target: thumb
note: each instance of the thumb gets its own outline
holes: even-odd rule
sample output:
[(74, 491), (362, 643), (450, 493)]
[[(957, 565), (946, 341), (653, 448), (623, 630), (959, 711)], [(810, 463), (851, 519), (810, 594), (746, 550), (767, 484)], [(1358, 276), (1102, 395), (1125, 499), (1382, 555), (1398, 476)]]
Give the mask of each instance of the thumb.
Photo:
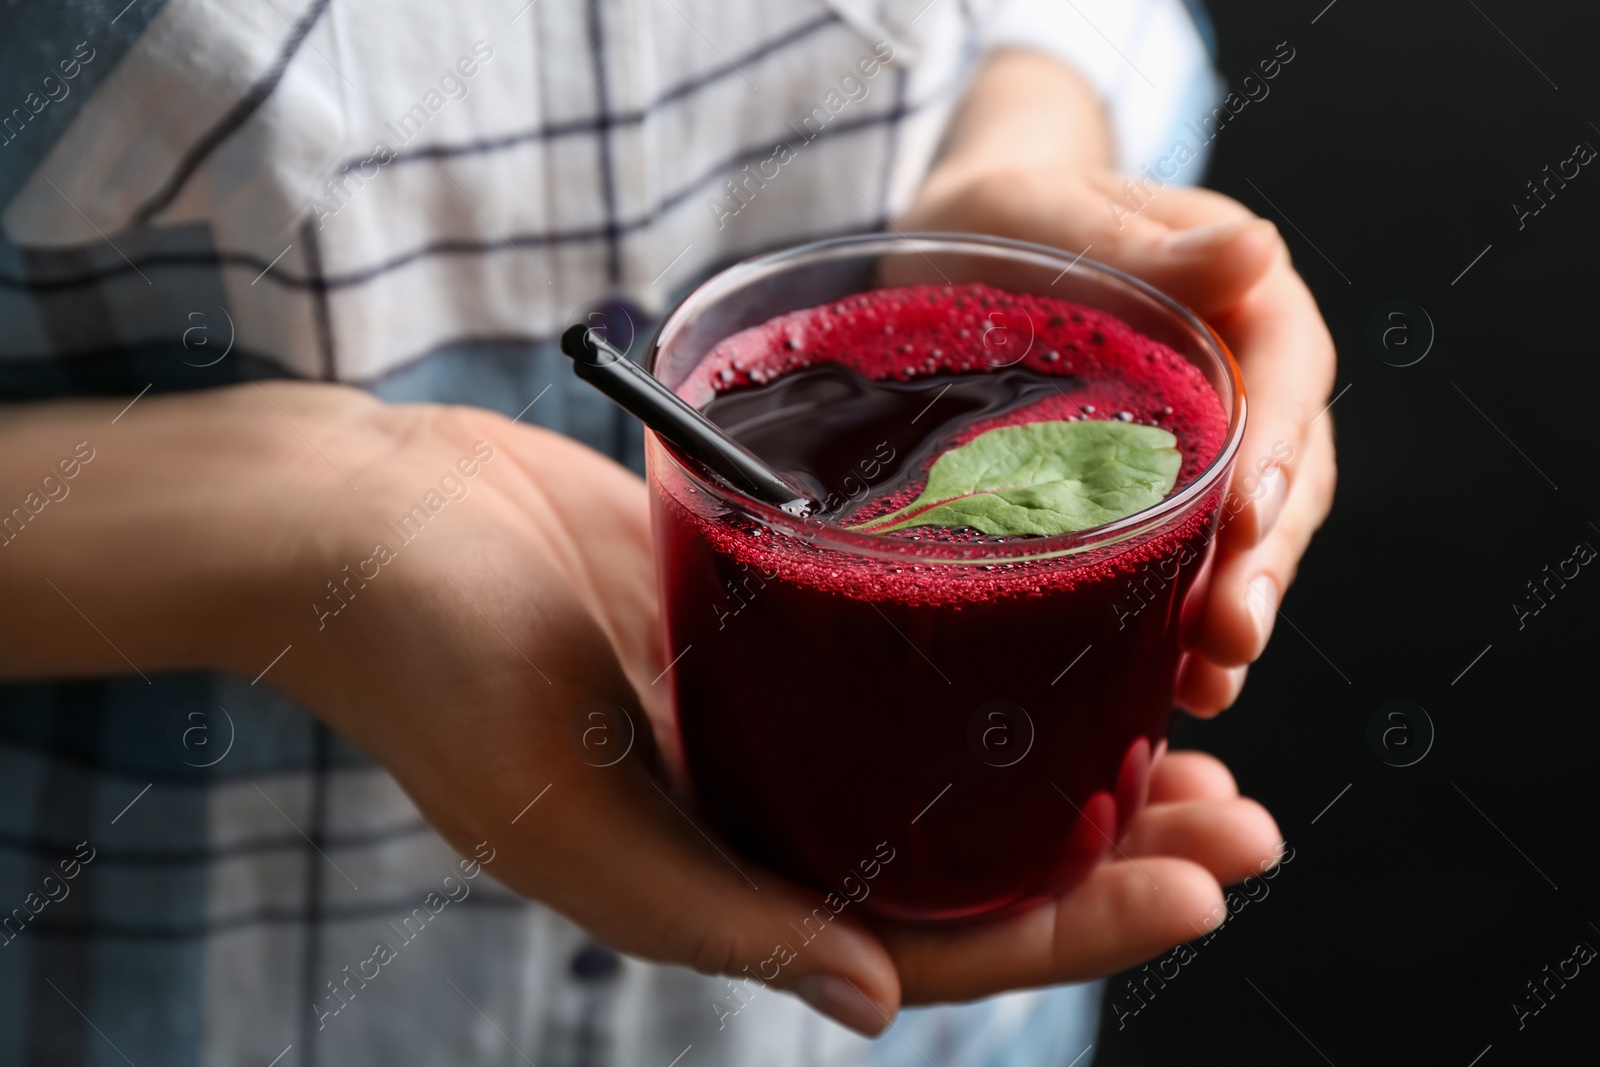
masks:
[(869, 1036), (886, 1029), (900, 1006), (898, 974), (885, 948), (849, 911), (852, 902), (841, 893), (820, 897), (744, 860), (690, 817), (687, 802), (672, 795), (631, 758), (615, 766), (572, 776), (569, 797), (584, 818), (548, 822), (517, 849), (538, 872), (537, 896), (616, 949), (659, 962), (690, 966), (704, 975), (727, 975), (731, 983), (711, 1006), (724, 1026), (753, 998), (787, 990), (841, 1024)]

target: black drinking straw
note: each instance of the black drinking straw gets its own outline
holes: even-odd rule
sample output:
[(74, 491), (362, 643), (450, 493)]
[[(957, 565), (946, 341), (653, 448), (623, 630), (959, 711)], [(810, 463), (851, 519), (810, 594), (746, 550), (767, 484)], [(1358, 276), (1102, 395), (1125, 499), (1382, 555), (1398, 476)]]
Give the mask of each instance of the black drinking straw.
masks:
[(597, 330), (580, 323), (572, 326), (562, 334), (561, 348), (572, 360), (577, 375), (658, 434), (740, 490), (791, 513), (804, 516), (817, 509), (817, 502), (776, 472), (607, 341)]

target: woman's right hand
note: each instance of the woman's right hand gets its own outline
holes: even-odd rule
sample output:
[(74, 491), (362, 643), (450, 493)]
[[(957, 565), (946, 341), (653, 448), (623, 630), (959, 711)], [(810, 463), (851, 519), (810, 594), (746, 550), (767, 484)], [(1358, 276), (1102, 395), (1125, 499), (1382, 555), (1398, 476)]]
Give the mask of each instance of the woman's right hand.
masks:
[(1278, 840), (1275, 825), (1209, 756), (1169, 755), (1152, 782), (1152, 802), (1130, 831), (1123, 860), (1104, 864), (1060, 901), (996, 922), (956, 928), (870, 927), (846, 908), (810, 943), (795, 934), (822, 899), (746, 862), (692, 821), (678, 774), (644, 484), (621, 467), (568, 439), (473, 408), (383, 404), (359, 392), (329, 385), (274, 383), (144, 399), (112, 425), (122, 401), (19, 407), (0, 422), (0, 490), (14, 496), (67, 439), (92, 438), (98, 451), (42, 537), (29, 533), (0, 552), (0, 591), (16, 609), (0, 622), (0, 676), (222, 668), (253, 677), (288, 645), (266, 675), (387, 767), (443, 836), (466, 855), (483, 841), (495, 850), (489, 873), (517, 892), (546, 903), (621, 952), (791, 990), (843, 1023), (870, 1034), (884, 1029), (902, 1003), (970, 999), (1016, 988), (1096, 977), (1139, 962), (1216, 924), (1223, 884), (1253, 873)]
[[(713, 973), (755, 974), (821, 901), (740, 859), (697, 827), (668, 767), (677, 763), (658, 613), (646, 489), (639, 477), (572, 440), (476, 408), (383, 404), (361, 392), (331, 385), (279, 382), (141, 399), (113, 423), (126, 399), (0, 408), (0, 499), (20, 498), (61, 449), (87, 439), (96, 451), (63, 500), (0, 554), (0, 599), (15, 610), (0, 616), (0, 678), (222, 668), (281, 687), (393, 773), (430, 823), (463, 855), (494, 849), (488, 872), (515, 891), (551, 906), (621, 952)], [(898, 982), (886, 950), (847, 914), (773, 977), (773, 985), (807, 993), (827, 974), (844, 976), (892, 1013), (899, 1004)], [(861, 1026), (883, 1027), (875, 1010)]]

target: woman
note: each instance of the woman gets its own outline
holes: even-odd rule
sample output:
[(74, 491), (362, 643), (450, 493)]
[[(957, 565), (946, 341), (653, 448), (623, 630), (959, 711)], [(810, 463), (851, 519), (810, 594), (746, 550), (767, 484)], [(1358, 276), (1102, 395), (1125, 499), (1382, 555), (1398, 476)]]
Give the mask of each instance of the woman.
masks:
[[(1083, 983), (1144, 959), (1219, 922), (1220, 887), (1273, 861), (1277, 827), (1209, 756), (1168, 756), (1120, 858), (1050, 907), (952, 933), (834, 925), (766, 987), (743, 977), (809, 904), (770, 875), (751, 892), (650, 769), (674, 763), (643, 488), (634, 426), (572, 379), (553, 343), (563, 324), (598, 313), (616, 338), (645, 333), (671, 297), (725, 262), (788, 242), (877, 227), (983, 231), (1056, 245), (1137, 274), (1208, 316), (1239, 355), (1253, 407), (1237, 484), (1243, 508), (1224, 531), (1199, 650), (1179, 682), (1182, 705), (1206, 716), (1232, 702), (1332, 492), (1331, 341), (1274, 228), (1229, 199), (1191, 189), (1204, 147), (1150, 177), (1184, 121), (1207, 112), (1218, 92), (1194, 23), (1181, 4), (844, 0), (800, 5), (661, 0), (457, 4), (184, 0), (106, 6), (82, 1), (21, 13), (4, 35), (19, 105), (4, 124), (0, 464), (3, 716), (0, 887), (19, 907), (0, 935), (0, 1059), (66, 1065), (117, 1052), (133, 1062), (276, 1063), (1066, 1063), (1092, 1043), (1099, 987)], [(595, 697), (644, 714), (635, 753), (602, 769), (573, 740), (576, 709)]]

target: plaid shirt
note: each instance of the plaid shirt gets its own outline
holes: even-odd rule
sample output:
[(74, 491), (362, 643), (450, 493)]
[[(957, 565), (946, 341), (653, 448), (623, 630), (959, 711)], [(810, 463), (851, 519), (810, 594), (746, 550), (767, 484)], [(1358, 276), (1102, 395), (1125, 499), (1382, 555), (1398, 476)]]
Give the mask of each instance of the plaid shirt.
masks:
[[(1195, 24), (1179, 0), (813, 0), (789, 4), (691, 0), (340, 0), (75, 0), (0, 8), (0, 399), (180, 390), (281, 375), (356, 383), (387, 399), (478, 403), (556, 429), (640, 468), (634, 425), (572, 378), (551, 340), (562, 325), (593, 310), (630, 319), (641, 337), (670, 298), (728, 260), (823, 233), (877, 228), (913, 195), (977, 54), (1012, 43), (1050, 50), (1076, 63), (1107, 100), (1125, 167), (1154, 159), (1182, 120), (1205, 112), (1217, 88)], [(908, 1011), (885, 1038), (862, 1040), (774, 991), (761, 994), (719, 1031), (721, 980), (616, 956), (559, 916), (495, 884), (492, 858), (455, 856), (386, 773), (265, 682), (218, 674), (0, 685), (0, 1064), (279, 1065), (453, 1062), (564, 1065), (1069, 1064), (1092, 1042), (1098, 985), (1015, 994), (972, 1005)]]

